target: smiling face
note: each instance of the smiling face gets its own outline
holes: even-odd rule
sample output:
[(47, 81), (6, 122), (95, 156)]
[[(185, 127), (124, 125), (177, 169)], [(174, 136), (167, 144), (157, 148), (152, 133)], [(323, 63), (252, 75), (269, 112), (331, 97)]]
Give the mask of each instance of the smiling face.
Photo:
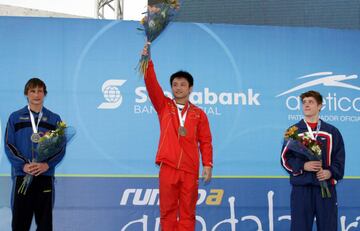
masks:
[(172, 87), (171, 85), (172, 91), (172, 92), (176, 101), (176, 102), (184, 104), (188, 101), (189, 96), (192, 90), (192, 88), (186, 78), (180, 77), (176, 77), (172, 82)]
[(302, 108), (305, 119), (309, 122), (317, 122), (318, 116), (319, 118), (319, 113), (322, 107), (322, 104), (319, 104), (314, 97), (304, 97), (302, 101)]

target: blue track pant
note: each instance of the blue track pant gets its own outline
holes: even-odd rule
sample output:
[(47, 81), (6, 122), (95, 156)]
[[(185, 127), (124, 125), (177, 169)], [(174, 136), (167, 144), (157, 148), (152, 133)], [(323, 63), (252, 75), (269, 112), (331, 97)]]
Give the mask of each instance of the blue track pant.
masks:
[(312, 231), (313, 223), (316, 217), (316, 221), (317, 231), (337, 231), (338, 209), (337, 202), (337, 198), (336, 191), (334, 186), (328, 186), (331, 193), (331, 198), (322, 198), (320, 186), (294, 186), (293, 184), (291, 195), (291, 231)]

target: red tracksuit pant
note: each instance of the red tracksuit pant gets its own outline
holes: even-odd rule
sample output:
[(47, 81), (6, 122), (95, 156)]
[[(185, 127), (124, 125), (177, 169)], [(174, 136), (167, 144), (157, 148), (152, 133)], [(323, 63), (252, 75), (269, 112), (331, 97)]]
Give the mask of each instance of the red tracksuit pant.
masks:
[(159, 177), (160, 214), (161, 230), (164, 231), (194, 231), (195, 229), (196, 204), (198, 197), (198, 175), (193, 174), (176, 169), (162, 163), (160, 170)]

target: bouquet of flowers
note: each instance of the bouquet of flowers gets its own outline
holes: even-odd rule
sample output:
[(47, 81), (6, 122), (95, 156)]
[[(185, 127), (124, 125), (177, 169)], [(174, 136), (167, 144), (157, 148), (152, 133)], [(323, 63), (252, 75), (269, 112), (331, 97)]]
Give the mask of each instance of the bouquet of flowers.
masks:
[[(295, 126), (291, 126), (285, 133), (286, 148), (287, 148), (293, 151), (298, 155), (300, 155), (305, 157), (310, 161), (320, 161), (322, 160), (321, 153), (321, 143), (311, 138), (305, 133), (305, 135), (301, 136), (299, 136), (298, 132), (298, 128)], [(327, 197), (330, 198), (331, 194), (327, 185), (326, 181), (320, 181), (321, 193), (323, 198)]]
[[(65, 149), (67, 143), (72, 139), (76, 132), (73, 127), (68, 127), (65, 122), (61, 121), (57, 123), (57, 128), (54, 130), (50, 130), (45, 133), (40, 139), (35, 150), (37, 153), (36, 157), (32, 162), (42, 162), (52, 157)], [(18, 193), (25, 195), (33, 179), (33, 175), (27, 174), (23, 179), (22, 183), (18, 190)]]
[(140, 74), (144, 74), (147, 68), (150, 55), (150, 46), (151, 42), (155, 40), (161, 33), (165, 29), (168, 24), (174, 17), (176, 13), (180, 7), (179, 0), (162, 0), (161, 2), (153, 5), (149, 5), (145, 16), (140, 22), (143, 26), (143, 28), (137, 28), (140, 30), (144, 31), (147, 39), (147, 43), (148, 55), (142, 55), (139, 62), (138, 67)]

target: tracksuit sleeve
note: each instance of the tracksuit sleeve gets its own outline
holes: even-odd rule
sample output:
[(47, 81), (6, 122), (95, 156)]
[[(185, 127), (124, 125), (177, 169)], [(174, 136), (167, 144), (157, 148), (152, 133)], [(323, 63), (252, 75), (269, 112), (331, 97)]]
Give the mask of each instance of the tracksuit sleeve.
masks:
[(201, 113), (201, 119), (198, 128), (198, 132), (199, 146), (201, 154), (202, 162), (203, 166), (208, 166), (213, 167), (213, 155), (212, 138), (209, 124), (208, 119), (205, 113)]
[(166, 98), (161, 87), (158, 82), (156, 76), (154, 69), (154, 66), (152, 60), (149, 60), (148, 67), (144, 76), (145, 80), (145, 84), (151, 101), (156, 111), (159, 112), (162, 110), (165, 105), (165, 100)]
[(5, 147), (5, 152), (13, 168), (22, 170), (24, 165), (28, 160), (23, 156), (15, 145), (15, 131), (14, 124), (10, 116), (7, 125), (4, 139)]
[(343, 139), (341, 134), (337, 129), (336, 132), (336, 136), (334, 136), (334, 143), (332, 157), (333, 155), (331, 166), (330, 164), (329, 170), (330, 170), (332, 174), (332, 178), (336, 180), (340, 180), (342, 179), (344, 175), (345, 161), (345, 149)]
[(286, 141), (285, 141), (282, 148), (281, 157), (281, 164), (284, 169), (290, 174), (294, 176), (300, 175), (303, 173), (303, 169), (305, 161), (304, 160), (297, 157), (291, 151), (287, 149)]

